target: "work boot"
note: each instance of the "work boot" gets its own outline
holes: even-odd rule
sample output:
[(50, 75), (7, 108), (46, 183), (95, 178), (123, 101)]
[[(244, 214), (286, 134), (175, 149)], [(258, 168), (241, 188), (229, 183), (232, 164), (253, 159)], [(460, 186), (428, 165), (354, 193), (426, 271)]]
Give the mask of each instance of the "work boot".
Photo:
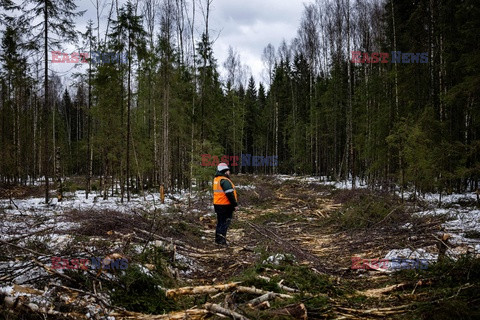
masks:
[(217, 233), (215, 235), (215, 243), (219, 245), (224, 245), (226, 246), (227, 244), (225, 236), (221, 234)]

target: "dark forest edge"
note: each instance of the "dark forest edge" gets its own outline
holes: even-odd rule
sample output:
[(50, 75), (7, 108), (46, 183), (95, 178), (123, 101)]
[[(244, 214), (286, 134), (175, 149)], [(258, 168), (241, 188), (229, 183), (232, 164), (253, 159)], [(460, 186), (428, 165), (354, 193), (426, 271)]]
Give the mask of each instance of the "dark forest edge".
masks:
[[(191, 188), (194, 180), (201, 186), (211, 178), (211, 168), (201, 166), (201, 154), (222, 155), (248, 154), (278, 157), (278, 166), (241, 168), (241, 172), (275, 174), (280, 173), (325, 176), (335, 180), (362, 179), (372, 186), (437, 193), (472, 192), (479, 189), (480, 171), (480, 43), (476, 39), (480, 25), (480, 3), (476, 1), (322, 1), (306, 5), (296, 38), (281, 43), (277, 50), (269, 43), (263, 52), (266, 74), (265, 83), (256, 83), (253, 77), (245, 76), (239, 55), (232, 49), (223, 65), (228, 75), (222, 79), (212, 48), (212, 37), (207, 25), (198, 36), (188, 18), (195, 3), (186, 0), (164, 1), (158, 11), (150, 11), (151, 1), (145, 1), (137, 8), (131, 3), (124, 4), (116, 14), (112, 11), (110, 28), (102, 35), (91, 20), (80, 38), (62, 29), (72, 25), (77, 13), (73, 0), (51, 1), (30, 0), (35, 9), (17, 8), (9, 1), (1, 1), (3, 26), (0, 55), (0, 180), (4, 183), (21, 183), (47, 176), (49, 182), (76, 175), (85, 176), (87, 193), (92, 190), (93, 177), (119, 182), (123, 193), (130, 199), (131, 185), (126, 180), (135, 179), (141, 185), (156, 187), (163, 185), (166, 191)], [(55, 49), (56, 40), (74, 43), (79, 52), (128, 52), (127, 63), (88, 63), (87, 71), (76, 74), (70, 87), (64, 87), (60, 75), (48, 71), (48, 59), (28, 58)], [(355, 63), (351, 61), (353, 50), (370, 54), (380, 52), (427, 53), (427, 63)], [(41, 17), (49, 27), (33, 26), (35, 16)], [(207, 23), (211, 0), (203, 6)], [(56, 8), (65, 8), (62, 15)]]

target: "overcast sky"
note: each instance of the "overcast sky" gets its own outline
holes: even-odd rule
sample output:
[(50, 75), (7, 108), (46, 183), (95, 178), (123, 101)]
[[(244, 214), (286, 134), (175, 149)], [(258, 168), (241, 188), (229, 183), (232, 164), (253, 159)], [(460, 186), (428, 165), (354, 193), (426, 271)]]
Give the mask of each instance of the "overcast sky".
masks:
[[(263, 65), (261, 58), (263, 50), (270, 42), (277, 49), (283, 38), (289, 43), (296, 35), (304, 5), (314, 0), (225, 0), (213, 0), (210, 15), (210, 32), (212, 40), (216, 39), (214, 46), (214, 55), (217, 60), (220, 71), (223, 75), (223, 64), (228, 55), (229, 45), (239, 54), (241, 63), (249, 67), (257, 83), (264, 80), (262, 76)], [(92, 19), (96, 24), (95, 9), (92, 3), (96, 0), (77, 0), (78, 10), (87, 10), (83, 17), (76, 20), (76, 30), (85, 30), (87, 20)], [(57, 64), (51, 64), (52, 69), (66, 75), (73, 65)], [(105, 25), (109, 7), (105, 7), (103, 12), (101, 24)], [(198, 7), (197, 15), (200, 15)], [(201, 18), (197, 16), (197, 22)], [(119, 1), (122, 3), (127, 1)]]
[(262, 76), (263, 64), (261, 58), (263, 50), (270, 42), (276, 49), (284, 38), (288, 43), (296, 36), (304, 6), (304, 4), (311, 1), (299, 0), (246, 0), (240, 1), (214, 0), (211, 16), (212, 36), (220, 34), (214, 45), (214, 53), (221, 67), (228, 56), (229, 45), (239, 53), (242, 64), (249, 66), (256, 81), (263, 81)]

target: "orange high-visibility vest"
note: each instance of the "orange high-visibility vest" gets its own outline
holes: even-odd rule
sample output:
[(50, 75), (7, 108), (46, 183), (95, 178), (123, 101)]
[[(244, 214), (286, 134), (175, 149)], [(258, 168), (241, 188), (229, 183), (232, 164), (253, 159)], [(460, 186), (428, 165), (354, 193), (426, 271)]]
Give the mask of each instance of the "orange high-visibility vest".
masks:
[[(229, 205), (231, 204), (226, 195), (226, 192), (233, 192), (234, 194), (235, 200), (238, 201), (237, 199), (237, 195), (235, 187), (232, 181), (226, 177), (224, 176), (218, 176), (214, 178), (213, 187), (213, 192), (214, 196), (213, 201), (214, 205)], [(232, 185), (232, 189), (224, 191), (221, 186), (220, 183), (222, 179), (224, 179), (228, 180), (231, 184)]]

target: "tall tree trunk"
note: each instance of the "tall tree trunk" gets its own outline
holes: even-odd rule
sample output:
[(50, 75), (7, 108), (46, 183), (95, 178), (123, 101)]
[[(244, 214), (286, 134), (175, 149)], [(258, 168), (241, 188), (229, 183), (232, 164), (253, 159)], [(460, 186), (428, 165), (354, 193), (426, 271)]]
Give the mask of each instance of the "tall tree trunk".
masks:
[(190, 25), (191, 41), (192, 45), (193, 67), (193, 79), (192, 102), (191, 127), (191, 135), (190, 158), (190, 164), (189, 187), (189, 208), (191, 204), (191, 202), (193, 175), (194, 151), (194, 139), (195, 125), (194, 121), (195, 111), (195, 102), (197, 82), (196, 72), (196, 68), (195, 49), (194, 33), (195, 11), (195, 0), (192, 3), (192, 20)]
[(21, 157), (20, 134), (20, 103), (18, 95), (17, 90), (21, 90), (21, 87), (17, 88), (16, 87), (15, 94), (16, 97), (15, 102), (15, 127), (14, 125), (15, 131), (15, 161), (16, 183), (19, 183), (21, 178), (20, 174), (21, 170), (20, 164), (21, 162), (20, 155)]
[[(279, 129), (278, 120), (278, 102), (275, 102), (275, 117), (274, 115), (275, 122), (274, 126), (275, 136), (275, 154), (277, 158), (277, 164), (279, 160), (278, 157), (278, 133)], [(275, 172), (278, 173), (278, 165), (275, 169)]]
[[(156, 104), (155, 100), (152, 104), (150, 94), (151, 96), (151, 87), (149, 87), (149, 104), (150, 102), (153, 113), (153, 136), (154, 158), (154, 163), (153, 184), (157, 186), (159, 179), (158, 175), (159, 167), (158, 146), (158, 131), (157, 127), (158, 123), (157, 116)], [(149, 79), (150, 77), (149, 86), (152, 83), (151, 78), (151, 74), (149, 71)]]
[[(398, 79), (397, 62), (394, 65), (394, 74), (395, 96), (395, 100), (394, 121), (396, 121), (399, 119), (399, 107), (398, 84)], [(398, 155), (399, 163), (401, 191), (401, 197), (403, 201), (404, 187), (404, 182), (403, 159), (403, 150), (400, 149)], [(393, 42), (394, 51), (397, 51), (396, 36), (396, 32), (395, 13), (393, 0), (391, 2), (391, 8), (393, 36), (394, 44)], [(403, 148), (401, 144), (399, 148)]]
[(44, 168), (43, 168), (45, 180), (45, 203), (49, 203), (49, 151), (48, 138), (49, 128), (48, 124), (49, 116), (49, 99), (48, 76), (48, 13), (47, 6), (49, 2), (46, 0), (44, 2), (44, 57), (45, 59), (44, 66), (44, 124), (45, 122), (44, 129)]
[[(347, 138), (346, 159), (346, 180), (350, 174), (352, 178), (352, 189), (356, 188), (355, 187), (354, 153), (353, 144), (353, 93), (352, 95), (353, 87), (352, 65), (351, 60), (347, 59), (348, 77), (348, 96), (347, 119), (347, 130), (346, 134)], [(346, 3), (347, 9), (346, 7), (347, 39), (347, 56), (350, 55), (351, 49), (351, 33), (350, 4), (349, 0), (347, 0)]]
[[(91, 91), (92, 87), (91, 82), (92, 84), (91, 74), (92, 76), (91, 67), (91, 58), (89, 62), (88, 75), (88, 98), (87, 105), (88, 103), (87, 126), (87, 177), (86, 196), (87, 200), (89, 195), (91, 191), (91, 183), (93, 172), (93, 159), (92, 136), (92, 124), (91, 105), (91, 101), (92, 95)], [(89, 57), (92, 53), (92, 39), (90, 34), (89, 45)], [(98, 8), (97, 10), (97, 16), (98, 14)], [(98, 6), (98, 0), (97, 1)]]
[(169, 97), (170, 93), (169, 74), (169, 69), (167, 65), (164, 81), (164, 90), (163, 113), (163, 172), (164, 176), (162, 178), (162, 183), (168, 192), (170, 186), (169, 184), (170, 174), (169, 161), (170, 157), (169, 146)]
[(63, 189), (62, 178), (60, 162), (60, 147), (57, 147), (55, 153), (55, 172), (57, 188), (57, 197), (58, 201), (62, 201), (63, 197)]
[(38, 116), (38, 104), (37, 97), (35, 94), (34, 98), (33, 119), (33, 137), (32, 141), (33, 159), (33, 166), (31, 182), (34, 183), (37, 176), (37, 161), (38, 157), (37, 152), (38, 152), (37, 147), (38, 143), (37, 142), (37, 138)]
[(54, 189), (56, 184), (55, 180), (56, 160), (56, 141), (55, 137), (56, 133), (55, 126), (56, 120), (55, 118), (56, 100), (53, 100), (52, 120), (52, 147), (53, 145), (52, 152), (53, 164), (52, 181), (53, 186), (54, 184)]
[(127, 201), (129, 202), (131, 197), (130, 196), (130, 150), (131, 128), (131, 45), (129, 42), (128, 56), (129, 54), (128, 61), (128, 72), (127, 105), (127, 126), (126, 149), (126, 174), (125, 181), (127, 185)]

